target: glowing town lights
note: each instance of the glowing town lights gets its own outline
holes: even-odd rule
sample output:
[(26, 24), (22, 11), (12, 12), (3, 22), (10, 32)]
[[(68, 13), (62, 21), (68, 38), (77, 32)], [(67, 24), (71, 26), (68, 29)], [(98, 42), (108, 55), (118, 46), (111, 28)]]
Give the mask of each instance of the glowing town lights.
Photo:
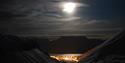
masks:
[(69, 58), (65, 57), (64, 60), (72, 60)]
[(51, 57), (56, 59), (60, 61), (71, 61), (78, 62), (77, 56), (51, 56)]
[(62, 10), (67, 13), (73, 13), (76, 8), (77, 5), (75, 4), (77, 3), (69, 2), (68, 3), (64, 3), (63, 5), (63, 9)]
[(58, 55), (51, 55), (51, 58), (54, 58), (60, 61), (67, 61), (76, 62), (80, 61), (77, 59), (82, 55), (80, 54), (62, 54), (64, 55), (60, 54)]

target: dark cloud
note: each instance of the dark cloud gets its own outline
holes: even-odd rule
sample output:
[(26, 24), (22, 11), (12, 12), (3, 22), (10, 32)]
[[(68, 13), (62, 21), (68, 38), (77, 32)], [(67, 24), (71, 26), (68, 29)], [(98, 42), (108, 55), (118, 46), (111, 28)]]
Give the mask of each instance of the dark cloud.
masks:
[[(112, 17), (113, 16), (116, 11), (113, 11), (113, 14), (111, 10), (114, 9), (114, 5), (113, 7), (112, 6), (111, 2), (107, 1), (108, 0), (104, 1), (104, 0), (102, 2), (98, 0), (92, 0), (94, 1), (87, 0), (83, 2), (83, 1), (80, 3), (84, 2), (88, 5), (85, 9), (85, 7), (80, 7), (81, 13), (80, 12), (76, 12), (79, 14), (74, 16), (68, 17), (64, 17), (60, 10), (58, 8), (58, 6), (57, 6), (60, 1), (58, 3), (58, 0), (54, 1), (56, 0), (4, 0), (0, 2), (0, 27), (1, 33), (6, 33), (18, 35), (40, 36), (45, 35), (61, 35), (70, 34), (68, 35), (77, 34), (92, 34), (92, 31), (94, 35), (95, 34), (99, 33), (93, 31), (97, 30), (95, 31), (106, 30), (118, 29), (123, 27), (123, 23), (124, 19), (119, 21), (121, 18), (117, 18), (120, 16), (125, 17), (120, 14), (115, 18)], [(111, 17), (113, 18), (109, 20), (108, 17)], [(122, 8), (121, 6), (120, 10)], [(118, 3), (117, 5), (119, 5)], [(91, 32), (89, 32), (90, 30)]]
[[(18, 18), (11, 20), (13, 21), (9, 23), (7, 22), (1, 22), (0, 25), (0, 30), (3, 30), (0, 32), (6, 33), (18, 35), (33, 36), (43, 36), (48, 35), (46, 36), (51, 35), (77, 35), (92, 34), (105, 34), (105, 31), (103, 30), (112, 31), (112, 29), (117, 29), (121, 28), (116, 25), (112, 25), (114, 24), (112, 23), (111, 22), (107, 20), (103, 20), (89, 19), (84, 19), (76, 17), (76, 19), (74, 19), (74, 17), (69, 19), (65, 18), (55, 18), (51, 17), (43, 18), (45, 17), (41, 18), (36, 17), (38, 18), (27, 17), (29, 18)], [(101, 31), (101, 33), (100, 33), (96, 31)]]

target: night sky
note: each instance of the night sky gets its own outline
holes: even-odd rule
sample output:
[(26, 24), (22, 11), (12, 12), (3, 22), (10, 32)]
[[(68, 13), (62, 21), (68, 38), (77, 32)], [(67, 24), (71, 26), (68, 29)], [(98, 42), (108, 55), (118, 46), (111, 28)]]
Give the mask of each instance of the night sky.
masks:
[(24, 36), (39, 36), (58, 35), (87, 35), (85, 34), (96, 35), (98, 34), (103, 35), (108, 33), (106, 32), (110, 32), (110, 33), (114, 32), (114, 31), (125, 27), (124, 25), (125, 23), (125, 10), (124, 6), (125, 6), (124, 2), (125, 2), (124, 0), (70, 0), (73, 1), (77, 2), (84, 5), (78, 8), (77, 9), (73, 16), (67, 17), (69, 16), (64, 15), (60, 8), (58, 8), (60, 4), (60, 2), (64, 1), (68, 1), (66, 0), (0, 0), (0, 33), (10, 34)]

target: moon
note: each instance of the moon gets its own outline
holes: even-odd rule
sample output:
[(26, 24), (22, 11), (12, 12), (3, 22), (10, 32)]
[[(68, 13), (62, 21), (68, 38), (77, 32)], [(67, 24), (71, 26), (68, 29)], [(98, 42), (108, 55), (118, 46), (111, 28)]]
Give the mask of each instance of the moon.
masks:
[(63, 4), (63, 7), (62, 11), (68, 13), (73, 13), (75, 10), (77, 5), (75, 5), (77, 4), (72, 2), (68, 2)]

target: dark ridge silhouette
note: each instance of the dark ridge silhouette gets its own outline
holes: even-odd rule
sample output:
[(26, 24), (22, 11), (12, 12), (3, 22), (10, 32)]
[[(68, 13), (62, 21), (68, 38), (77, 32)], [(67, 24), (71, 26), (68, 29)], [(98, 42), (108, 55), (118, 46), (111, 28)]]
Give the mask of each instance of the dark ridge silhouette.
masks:
[(103, 40), (95, 39), (88, 39), (87, 37), (83, 36), (62, 36), (62, 37), (58, 39), (51, 42), (52, 43), (53, 43), (51, 46), (51, 51), (49, 52), (54, 53), (82, 53), (92, 48), (93, 47), (97, 46), (98, 45), (103, 42)]
[(8, 35), (2, 35), (1, 33), (0, 38), (0, 48), (5, 51), (18, 51), (25, 50), (29, 50), (33, 48), (36, 48), (37, 47), (37, 43), (36, 42), (32, 40), (26, 39), (23, 38), (23, 39), (16, 36)]
[[(51, 62), (53, 63), (54, 61), (55, 60), (51, 59), (46, 51), (40, 49), (36, 41), (37, 40), (27, 38), (23, 38), (15, 36), (10, 35), (6, 35), (0, 34), (0, 58), (3, 58), (1, 59), (0, 59), (0, 63), (51, 63)], [(42, 45), (44, 45), (44, 44), (40, 44), (41, 46), (42, 49)], [(41, 41), (43, 41), (42, 39)]]
[[(124, 50), (125, 46), (125, 32), (123, 32), (119, 37), (121, 38), (117, 39), (119, 38), (114, 38), (119, 40), (117, 40), (110, 44), (104, 47), (101, 51), (101, 55), (107, 56), (108, 55), (114, 54), (115, 55), (125, 55), (125, 48)], [(120, 36), (121, 36), (122, 37), (120, 37)]]

